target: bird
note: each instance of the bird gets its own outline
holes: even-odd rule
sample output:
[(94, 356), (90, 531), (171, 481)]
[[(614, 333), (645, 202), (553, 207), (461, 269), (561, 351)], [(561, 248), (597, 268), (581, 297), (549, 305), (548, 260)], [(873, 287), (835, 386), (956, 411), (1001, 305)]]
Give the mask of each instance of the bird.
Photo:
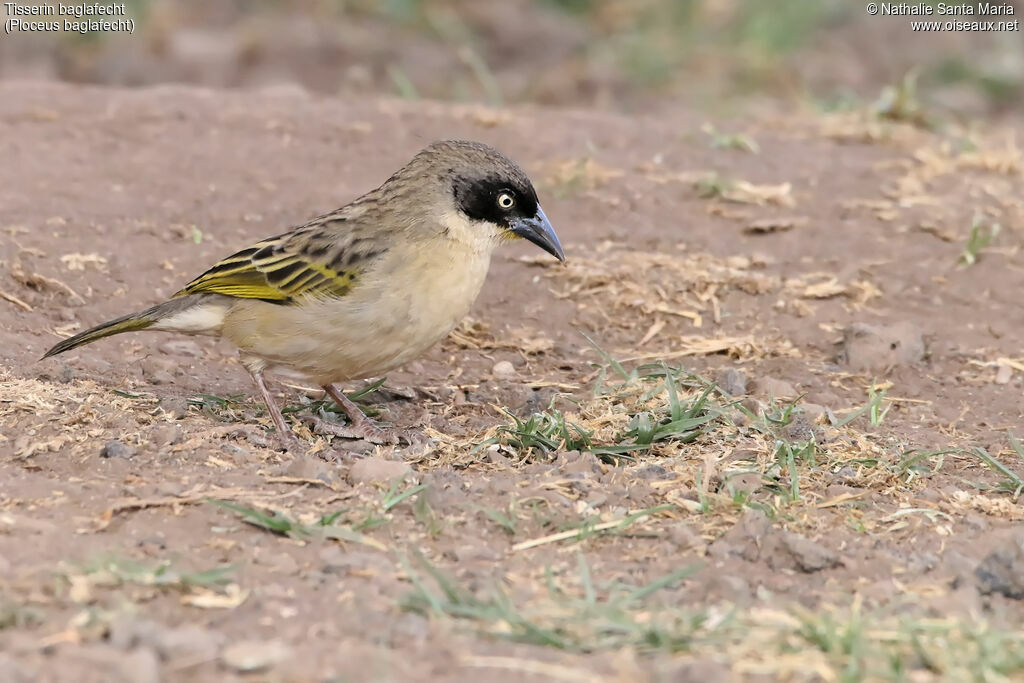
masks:
[(347, 425), (311, 417), (316, 432), (380, 444), (398, 444), (404, 433), (375, 424), (338, 388), (340, 383), (381, 376), (422, 355), (450, 332), (469, 311), (484, 283), (493, 251), (504, 243), (525, 239), (564, 263), (565, 253), (525, 171), (495, 148), (474, 141), (442, 140), (425, 147), (381, 185), (340, 208), (250, 245), (219, 261), (163, 303), (103, 323), (58, 342), (43, 355), (48, 358), (113, 335), (146, 330), (221, 337), (233, 343), (267, 409), (281, 445), (289, 452), (303, 452), (267, 385), (265, 375), (318, 384), (348, 417)]

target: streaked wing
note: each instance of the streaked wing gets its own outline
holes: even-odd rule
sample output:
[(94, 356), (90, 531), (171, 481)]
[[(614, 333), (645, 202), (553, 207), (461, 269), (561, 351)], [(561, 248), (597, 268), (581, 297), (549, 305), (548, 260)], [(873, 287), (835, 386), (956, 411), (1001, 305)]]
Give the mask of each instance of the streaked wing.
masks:
[(222, 260), (183, 288), (175, 296), (202, 293), (214, 293), (241, 298), (259, 299), (276, 303), (289, 303), (307, 296), (342, 297), (350, 291), (354, 282), (373, 257), (379, 255), (382, 250), (369, 248), (376, 240), (355, 237), (350, 230), (339, 235), (336, 229), (324, 232), (322, 222), (308, 225), (295, 231), (261, 241)]

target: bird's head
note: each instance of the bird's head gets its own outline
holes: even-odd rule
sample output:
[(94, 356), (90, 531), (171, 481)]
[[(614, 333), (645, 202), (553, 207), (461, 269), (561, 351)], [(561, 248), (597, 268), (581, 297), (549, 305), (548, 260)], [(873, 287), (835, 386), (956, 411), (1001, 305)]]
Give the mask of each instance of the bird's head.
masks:
[(494, 242), (511, 239), (526, 239), (564, 262), (565, 256), (556, 233), (542, 209), (531, 181), (520, 167), (496, 150), (480, 143), (464, 141), (442, 141), (431, 145), (418, 154), (409, 166), (425, 166), (426, 175), (438, 178), (441, 182), (442, 201), (449, 205), (448, 211), (461, 226), (456, 228), (475, 238)]

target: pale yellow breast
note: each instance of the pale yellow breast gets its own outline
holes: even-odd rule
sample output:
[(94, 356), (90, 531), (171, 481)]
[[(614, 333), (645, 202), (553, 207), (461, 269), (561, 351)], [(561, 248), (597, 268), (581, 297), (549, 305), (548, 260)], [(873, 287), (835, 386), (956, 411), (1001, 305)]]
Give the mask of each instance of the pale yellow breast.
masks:
[(259, 301), (239, 301), (226, 317), (222, 333), (239, 347), (242, 354), (264, 359), (271, 370), (284, 371), (321, 384), (378, 376), (416, 358), (448, 334), (468, 312), (483, 285), (490, 262), (491, 245), (470, 240), (454, 240), (446, 237), (393, 246), (345, 297), (333, 299), (311, 299), (296, 305), (277, 305)]

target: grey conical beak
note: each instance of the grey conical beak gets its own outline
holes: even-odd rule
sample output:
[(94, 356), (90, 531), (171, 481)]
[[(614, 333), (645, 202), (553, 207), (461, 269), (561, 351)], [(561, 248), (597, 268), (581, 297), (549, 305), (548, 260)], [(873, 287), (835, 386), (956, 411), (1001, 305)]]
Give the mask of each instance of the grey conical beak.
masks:
[(513, 233), (526, 239), (558, 258), (562, 263), (566, 260), (559, 240), (551, 224), (540, 206), (538, 205), (535, 215), (529, 218), (518, 218), (511, 221), (510, 228)]

